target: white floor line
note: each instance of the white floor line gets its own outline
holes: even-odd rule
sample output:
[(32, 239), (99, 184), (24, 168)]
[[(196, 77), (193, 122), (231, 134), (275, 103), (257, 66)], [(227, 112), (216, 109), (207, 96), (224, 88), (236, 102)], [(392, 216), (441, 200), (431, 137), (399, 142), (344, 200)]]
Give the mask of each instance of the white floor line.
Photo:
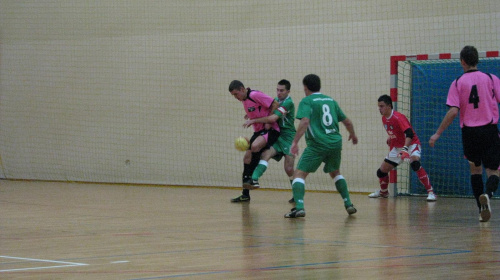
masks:
[(45, 269), (52, 268), (70, 267), (75, 266), (85, 266), (89, 264), (80, 263), (66, 262), (62, 261), (48, 260), (40, 259), (26, 258), (7, 256), (0, 256), (0, 258), (12, 259), (29, 261), (38, 262), (55, 263), (59, 264), (63, 264), (65, 265), (50, 266), (36, 267), (24, 268), (14, 269), (10, 269), (0, 270), (0, 272), (20, 271), (27, 270)]

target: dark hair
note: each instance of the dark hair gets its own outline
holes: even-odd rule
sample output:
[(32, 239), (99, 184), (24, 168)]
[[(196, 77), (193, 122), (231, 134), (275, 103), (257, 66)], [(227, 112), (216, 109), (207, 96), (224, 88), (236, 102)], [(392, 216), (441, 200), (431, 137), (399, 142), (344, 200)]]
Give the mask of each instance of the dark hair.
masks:
[(279, 81), (278, 84), (279, 85), (284, 85), (286, 89), (286, 90), (290, 90), (291, 89), (291, 85), (289, 81), (285, 79), (283, 79)]
[(239, 89), (243, 87), (244, 89), (244, 86), (242, 82), (238, 80), (233, 80), (229, 85), (229, 92), (233, 92), (231, 91)]
[(388, 106), (389, 104), (391, 108), (393, 108), (392, 99), (390, 96), (385, 94), (386, 95), (383, 95), (378, 98), (378, 102), (383, 102), (387, 104)]
[(464, 61), (468, 66), (472, 66), (473, 67), (477, 65), (479, 61), (477, 49), (473, 46), (466, 46), (461, 50), (460, 55), (460, 59), (464, 60)]
[(307, 87), (311, 92), (319, 92), (321, 88), (321, 82), (319, 76), (318, 76), (314, 74), (308, 74), (310, 75), (306, 75), (303, 79), (303, 85)]

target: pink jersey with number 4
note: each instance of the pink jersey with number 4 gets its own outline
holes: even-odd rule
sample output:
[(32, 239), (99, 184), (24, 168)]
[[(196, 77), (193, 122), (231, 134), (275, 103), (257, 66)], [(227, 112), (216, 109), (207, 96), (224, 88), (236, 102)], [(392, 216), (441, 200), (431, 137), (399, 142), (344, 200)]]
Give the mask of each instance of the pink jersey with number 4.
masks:
[(491, 74), (487, 74), (477, 70), (473, 70), (465, 73), (455, 80), (450, 87), (446, 103), (448, 106), (460, 108), (460, 126), (475, 127), (490, 124), (497, 124), (499, 117), (498, 104), (500, 101), (500, 82), (499, 78)]
[[(249, 90), (247, 99), (242, 101), (245, 111), (249, 119), (254, 119), (263, 117), (267, 117), (271, 113), (270, 108), (273, 103), (274, 99), (262, 92), (254, 90)], [(257, 132), (264, 129), (265, 124), (261, 123), (254, 123), (253, 126), (254, 131)], [(276, 122), (272, 124), (272, 128), (276, 130), (276, 131), (280, 131), (277, 123)]]
[(402, 114), (398, 112), (393, 110), (391, 116), (388, 118), (382, 115), (382, 121), (385, 129), (389, 136), (390, 140), (389, 146), (391, 151), (394, 147), (398, 148), (402, 148), (405, 144), (406, 136), (404, 132), (406, 130), (409, 128), (412, 129), (414, 135), (412, 141), (410, 145), (416, 144), (420, 144), (419, 138), (417, 136), (415, 132), (411, 126), (407, 118)]

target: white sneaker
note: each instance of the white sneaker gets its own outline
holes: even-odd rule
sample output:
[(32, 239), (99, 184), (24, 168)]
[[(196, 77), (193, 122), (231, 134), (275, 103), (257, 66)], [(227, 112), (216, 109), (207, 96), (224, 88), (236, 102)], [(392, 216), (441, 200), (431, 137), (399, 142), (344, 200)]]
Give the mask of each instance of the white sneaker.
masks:
[(387, 198), (389, 197), (389, 193), (388, 191), (382, 192), (381, 190), (377, 190), (377, 191), (368, 195), (371, 198), (377, 198), (381, 197), (383, 198)]
[(431, 191), (428, 195), (427, 200), (428, 202), (432, 202), (436, 201), (436, 197), (434, 193), (432, 192)]
[(487, 194), (482, 194), (479, 198), (479, 200), (481, 207), (480, 217), (482, 218), (481, 222), (488, 222), (491, 217), (491, 211), (490, 202), (489, 198)]

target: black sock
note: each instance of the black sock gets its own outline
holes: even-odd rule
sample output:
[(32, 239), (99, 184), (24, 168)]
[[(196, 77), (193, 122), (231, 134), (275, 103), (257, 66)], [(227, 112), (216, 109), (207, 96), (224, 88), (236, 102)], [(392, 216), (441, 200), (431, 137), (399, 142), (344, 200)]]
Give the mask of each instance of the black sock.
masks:
[(480, 174), (474, 174), (470, 176), (471, 180), (471, 184), (473, 193), (476, 200), (477, 205), (480, 209), (481, 206), (479, 202), (479, 197), (482, 193), (483, 195), (483, 184), (482, 175)]
[[(258, 165), (260, 161), (261, 154), (263, 154), (260, 152), (256, 152), (258, 153), (252, 153), (252, 159), (251, 157), (250, 167), (253, 174), (253, 172)], [(252, 175), (251, 173), (250, 175)]]
[[(244, 170), (242, 176), (242, 181), (244, 182), (247, 178), (251, 178), (253, 171), (251, 168), (250, 164), (244, 164)], [(247, 189), (243, 189), (242, 194), (243, 195), (250, 197), (249, 190)]]
[(250, 190), (248, 189), (243, 189), (242, 194), (243, 195), (248, 196), (249, 198), (250, 194), (249, 195)]
[(253, 172), (253, 169), (252, 169), (250, 164), (244, 164), (244, 168), (242, 176), (243, 180), (246, 178), (251, 177)]
[(487, 179), (486, 186), (486, 192), (491, 199), (493, 197), (493, 193), (497, 190), (498, 186), (500, 180), (498, 176), (494, 175), (492, 175)]

